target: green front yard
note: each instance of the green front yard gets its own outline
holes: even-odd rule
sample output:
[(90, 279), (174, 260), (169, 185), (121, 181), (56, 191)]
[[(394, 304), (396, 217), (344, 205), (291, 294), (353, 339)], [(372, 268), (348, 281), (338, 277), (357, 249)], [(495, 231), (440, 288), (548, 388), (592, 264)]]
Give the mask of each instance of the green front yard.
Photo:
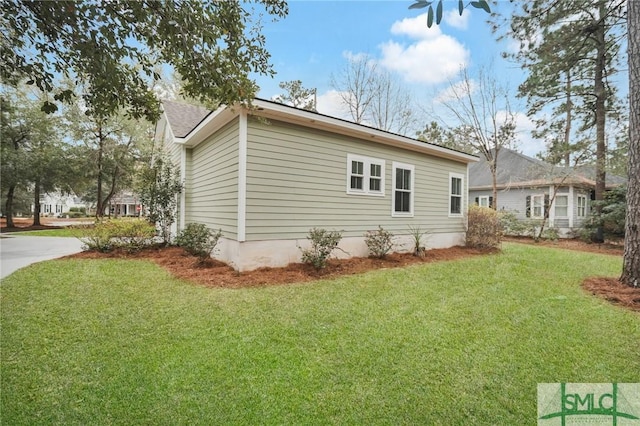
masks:
[(23, 269), (1, 281), (1, 394), (0, 419), (3, 424), (406, 424), (532, 424), (536, 423), (536, 385), (543, 382), (639, 382), (640, 378), (640, 316), (585, 294), (579, 284), (585, 276), (619, 274), (621, 258), (506, 243), (502, 254), (374, 272), (334, 280), (295, 285), (235, 290), (205, 288), (174, 279), (151, 262), (118, 260), (63, 260), (46, 262)]

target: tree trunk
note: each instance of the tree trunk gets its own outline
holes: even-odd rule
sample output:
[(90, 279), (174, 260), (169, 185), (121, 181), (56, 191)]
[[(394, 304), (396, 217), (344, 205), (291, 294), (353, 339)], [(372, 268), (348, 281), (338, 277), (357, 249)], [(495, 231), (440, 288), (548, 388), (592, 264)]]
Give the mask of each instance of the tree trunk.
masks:
[(34, 209), (33, 226), (41, 226), (40, 217), (41, 210), (40, 199), (40, 180), (41, 179), (37, 178), (34, 183)]
[[(604, 1), (599, 1), (599, 11), (600, 21), (597, 29), (594, 34), (596, 38), (597, 48), (597, 52), (594, 77), (595, 105), (596, 135), (596, 171), (595, 200), (597, 201), (595, 210), (600, 217), (602, 213), (602, 206), (600, 202), (604, 200), (604, 196), (606, 181), (606, 143), (605, 136), (606, 114), (606, 100), (607, 96), (604, 81), (604, 72), (606, 64), (605, 18), (606, 14), (606, 6)], [(600, 243), (604, 242), (604, 233), (602, 224), (598, 225), (594, 238), (594, 242)]]
[(492, 189), (493, 203), (489, 207), (497, 211), (498, 200), (497, 187), (497, 168), (498, 162), (499, 148), (496, 143), (496, 145), (492, 162), (490, 164), (490, 169), (492, 176)]
[(629, 123), (629, 153), (628, 174), (629, 178), (626, 198), (627, 202), (625, 232), (625, 245), (622, 274), (619, 280), (624, 284), (635, 287), (640, 287), (640, 1), (630, 0), (627, 2), (628, 24), (628, 43), (630, 118)]
[(570, 167), (570, 144), (571, 138), (572, 116), (571, 86), (571, 73), (569, 69), (566, 72), (566, 118), (564, 140), (563, 147), (563, 151), (564, 167)]
[(13, 219), (13, 205), (15, 189), (16, 185), (11, 185), (8, 190), (7, 197), (5, 205), (6, 225), (9, 229), (15, 227)]
[(103, 151), (104, 139), (102, 131), (102, 126), (98, 124), (98, 151), (97, 166), (98, 170), (97, 179), (97, 199), (96, 218), (102, 218), (104, 215), (105, 206), (102, 199), (102, 189), (103, 167)]

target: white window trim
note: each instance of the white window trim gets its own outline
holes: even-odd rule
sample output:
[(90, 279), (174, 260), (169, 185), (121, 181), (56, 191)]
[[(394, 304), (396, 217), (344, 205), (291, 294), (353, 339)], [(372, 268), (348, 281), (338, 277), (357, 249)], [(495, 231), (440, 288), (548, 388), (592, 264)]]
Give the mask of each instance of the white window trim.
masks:
[[(448, 182), (449, 187), (447, 201), (447, 209), (449, 217), (463, 217), (465, 210), (465, 205), (464, 201), (465, 197), (465, 177), (463, 174), (455, 173), (450, 172), (449, 175), (449, 184)], [(461, 192), (460, 196), (461, 200), (461, 209), (460, 213), (451, 213), (451, 197), (453, 196), (452, 191), (452, 178), (457, 178), (461, 179)]]
[[(478, 205), (482, 207), (490, 207), (490, 203), (489, 202), (490, 196), (486, 195), (488, 196), (479, 196), (478, 199)], [(486, 205), (483, 206), (483, 200), (486, 200)]]
[[(415, 166), (410, 164), (394, 162), (392, 164), (392, 179), (391, 202), (391, 217), (414, 217), (415, 186)], [(411, 174), (411, 178), (410, 183), (411, 187), (410, 192), (411, 196), (410, 201), (410, 212), (396, 212), (395, 209), (396, 176), (396, 170), (397, 168), (408, 170), (410, 170)]]
[[(531, 195), (530, 208), (530, 217), (536, 219), (540, 219), (544, 218), (545, 206), (545, 194), (537, 194), (535, 195)], [(535, 198), (541, 198), (541, 215), (537, 216), (536, 214), (535, 216)]]
[[(569, 203), (569, 196), (570, 195), (562, 193), (564, 194), (556, 194), (554, 201), (554, 218), (558, 218), (565, 219), (569, 218), (570, 214)], [(563, 207), (566, 207), (566, 215), (558, 215), (557, 212), (557, 208), (559, 207), (557, 202), (561, 196), (566, 198), (566, 205)]]
[[(347, 154), (346, 193), (349, 195), (359, 195), (385, 197), (385, 160), (353, 154)], [(361, 190), (351, 188), (352, 165), (352, 161), (358, 161), (363, 163), (363, 189)], [(380, 187), (380, 191), (370, 190), (371, 166), (373, 164), (381, 166)]]
[[(586, 218), (588, 214), (587, 196), (585, 195), (578, 195), (577, 198), (576, 217), (581, 218)], [(580, 201), (581, 199), (585, 201), (582, 207), (584, 210), (584, 214), (580, 215), (580, 208), (581, 210)]]

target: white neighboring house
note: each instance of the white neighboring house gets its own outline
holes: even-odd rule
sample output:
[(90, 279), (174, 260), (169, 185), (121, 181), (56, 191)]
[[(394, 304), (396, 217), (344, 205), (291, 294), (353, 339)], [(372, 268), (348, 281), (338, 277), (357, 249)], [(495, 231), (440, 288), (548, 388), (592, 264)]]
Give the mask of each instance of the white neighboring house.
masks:
[[(46, 193), (40, 197), (40, 210), (42, 216), (55, 217), (62, 215), (69, 212), (71, 208), (87, 208), (86, 203), (79, 197), (73, 194), (58, 192), (51, 193)], [(32, 204), (31, 209), (32, 213), (35, 210)]]
[(112, 216), (119, 217), (125, 216), (132, 217), (139, 216), (141, 211), (141, 206), (139, 197), (134, 193), (125, 191), (121, 191), (112, 198), (108, 206), (105, 210), (105, 214)]
[[(595, 198), (595, 166), (562, 167), (553, 165), (506, 148), (502, 148), (499, 153), (496, 179), (498, 195), (497, 210), (508, 211), (514, 214), (517, 220), (524, 222), (541, 221), (548, 212), (547, 227), (556, 228), (560, 237), (570, 237), (574, 235), (573, 231), (583, 226), (590, 213), (592, 203)], [(479, 162), (469, 165), (469, 202), (485, 207), (494, 206), (491, 176), (486, 158), (482, 157)], [(625, 183), (625, 179), (608, 173), (606, 177), (606, 191)]]

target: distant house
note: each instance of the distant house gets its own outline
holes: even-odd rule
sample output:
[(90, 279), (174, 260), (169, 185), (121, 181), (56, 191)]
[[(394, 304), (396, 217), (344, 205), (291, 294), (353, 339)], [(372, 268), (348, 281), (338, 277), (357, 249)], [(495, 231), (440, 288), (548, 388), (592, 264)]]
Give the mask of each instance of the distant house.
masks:
[[(547, 226), (556, 228), (561, 236), (569, 236), (573, 229), (581, 227), (590, 212), (592, 201), (595, 197), (595, 170), (594, 166), (570, 167), (555, 166), (502, 147), (498, 154), (497, 184), (498, 194), (497, 210), (505, 210), (514, 213), (519, 220), (526, 221), (543, 219), (545, 210), (549, 210)], [(492, 178), (486, 159), (482, 157), (479, 162), (471, 165), (469, 171), (469, 194), (470, 202), (483, 206), (493, 206), (492, 185)], [(626, 179), (607, 174), (606, 189), (623, 184)]]
[(140, 215), (141, 211), (141, 206), (139, 198), (137, 195), (131, 192), (121, 191), (112, 197), (106, 209), (105, 214), (116, 217), (128, 216), (131, 217)]
[[(44, 193), (40, 198), (40, 211), (43, 216), (55, 217), (62, 216), (67, 213), (73, 208), (85, 208), (87, 207), (83, 200), (74, 194), (58, 192)], [(34, 206), (31, 204), (31, 212), (34, 212)]]
[(176, 231), (193, 222), (206, 224), (211, 229), (222, 229), (224, 237), (217, 257), (242, 271), (265, 266), (281, 266), (300, 260), (300, 246), (307, 246), (307, 233), (313, 227), (343, 231), (342, 249), (351, 256), (367, 255), (363, 233), (381, 226), (398, 236), (398, 252), (412, 248), (409, 227), (419, 227), (429, 233), (424, 242), (429, 248), (446, 247), (463, 244), (465, 235), (464, 216), (467, 206), (467, 165), (477, 161), (477, 157), (328, 116), (256, 98), (251, 108), (238, 105), (211, 110), (165, 100), (163, 115), (156, 127), (156, 140), (164, 145), (173, 162), (178, 166), (185, 185), (180, 201)]

